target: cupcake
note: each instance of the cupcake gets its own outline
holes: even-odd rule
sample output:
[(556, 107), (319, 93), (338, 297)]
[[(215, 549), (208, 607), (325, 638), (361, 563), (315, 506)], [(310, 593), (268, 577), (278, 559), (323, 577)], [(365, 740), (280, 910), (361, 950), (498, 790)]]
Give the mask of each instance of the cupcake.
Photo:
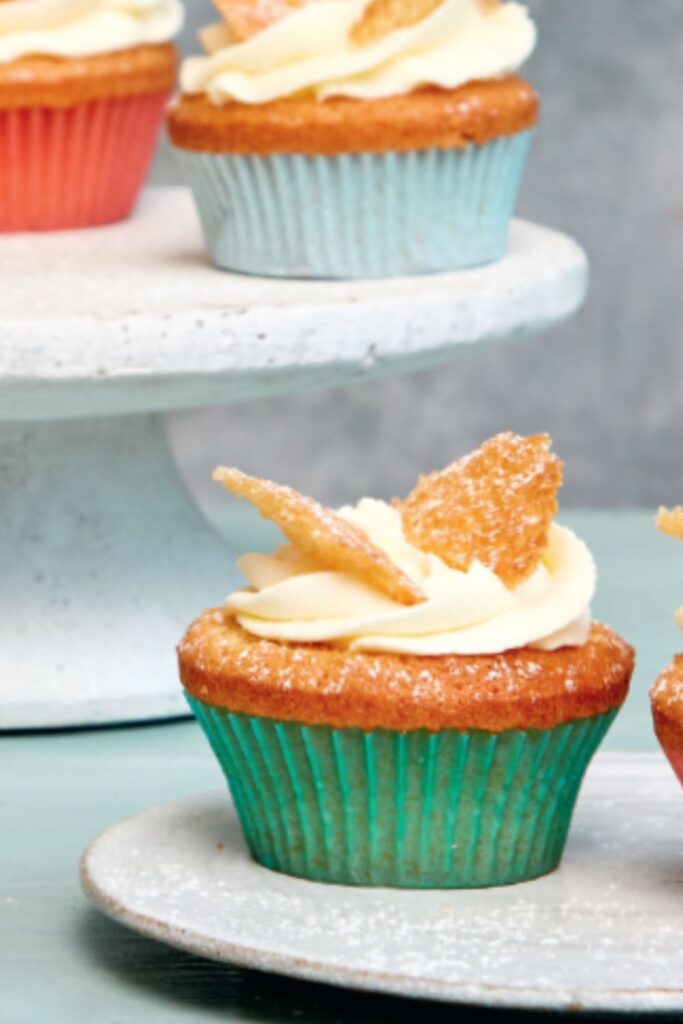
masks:
[[(683, 655), (678, 655), (659, 677), (650, 692), (654, 726), (657, 737), (677, 776), (683, 785)], [(657, 526), (666, 534), (683, 540), (683, 509), (679, 506), (672, 510), (660, 509), (657, 518)], [(676, 612), (675, 618), (679, 626), (683, 631), (683, 607)]]
[(0, 4), (0, 231), (52, 230), (93, 226), (123, 219), (130, 213), (147, 173), (176, 75), (177, 51), (170, 41), (181, 28), (183, 14), (179, 0), (4, 0)]
[(181, 73), (182, 94), (169, 112), (170, 137), (179, 154), (197, 204), (210, 256), (218, 267), (255, 274), (307, 278), (370, 278), (446, 271), (489, 263), (503, 257), (522, 172), (539, 109), (535, 91), (515, 74), (535, 47), (535, 28), (520, 3), (483, 0), (216, 0), (225, 22), (207, 28), (201, 36), (208, 55), (186, 60)]
[(522, 438), (504, 433), (441, 472), (422, 477), (408, 499), (390, 504), (368, 498), (335, 513), (287, 488), (228, 469), (216, 470), (216, 478), (280, 527), (288, 543), (273, 554), (249, 553), (237, 563), (248, 584), (192, 624), (179, 647), (180, 675), (188, 700), (226, 775), (251, 855), (265, 867), (312, 880), (356, 885), (425, 888), (480, 887), (521, 882), (547, 873), (558, 865), (585, 769), (625, 698), (633, 668), (633, 649), (606, 627), (590, 620), (596, 568), (586, 546), (569, 530), (553, 521), (562, 469), (545, 436)]

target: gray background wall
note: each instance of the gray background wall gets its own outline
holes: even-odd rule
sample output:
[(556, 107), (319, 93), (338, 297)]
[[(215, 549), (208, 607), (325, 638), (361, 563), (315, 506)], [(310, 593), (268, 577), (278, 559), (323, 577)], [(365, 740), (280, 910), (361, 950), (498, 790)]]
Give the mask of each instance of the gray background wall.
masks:
[[(200, 495), (215, 494), (207, 476), (217, 460), (237, 464), (249, 471), (285, 480), (333, 503), (364, 493), (387, 495), (406, 492), (419, 472), (441, 466), (497, 430), (549, 431), (567, 464), (564, 505), (653, 505), (663, 501), (683, 501), (682, 417), (683, 363), (683, 49), (683, 4), (678, 0), (530, 0), (540, 31), (540, 45), (527, 71), (543, 100), (543, 123), (525, 180), (520, 213), (576, 235), (592, 260), (592, 291), (588, 305), (577, 319), (546, 336), (491, 353), (452, 368), (317, 394), (181, 414), (172, 421), (172, 442), (191, 485)], [(195, 49), (194, 32), (210, 18), (210, 0), (188, 0), (190, 16), (183, 42), (185, 50)], [(158, 181), (176, 180), (172, 159), (162, 150), (154, 173)]]

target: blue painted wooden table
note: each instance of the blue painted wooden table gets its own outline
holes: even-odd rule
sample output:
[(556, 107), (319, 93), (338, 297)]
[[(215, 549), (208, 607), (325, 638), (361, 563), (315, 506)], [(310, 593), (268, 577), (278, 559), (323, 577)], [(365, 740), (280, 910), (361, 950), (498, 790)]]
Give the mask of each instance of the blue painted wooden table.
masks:
[[(318, 1024), (375, 1024), (382, 1021), (477, 1022), (507, 1015), (353, 993), (229, 968), (182, 954), (129, 933), (89, 907), (78, 886), (78, 860), (85, 843), (110, 823), (160, 803), (223, 784), (194, 722), (182, 722), (108, 730), (7, 736), (0, 739), (0, 1024), (197, 1024), (216, 1020), (270, 1024), (294, 1020)], [(656, 535), (649, 514), (592, 512), (563, 516), (587, 540), (597, 557), (602, 579), (594, 611), (638, 646), (639, 664), (633, 692), (609, 739), (611, 749), (649, 750), (654, 748), (646, 691), (654, 676), (683, 643), (672, 620), (673, 609), (683, 602), (683, 547)], [(518, 1021), (527, 1016), (517, 1012), (510, 1018)]]

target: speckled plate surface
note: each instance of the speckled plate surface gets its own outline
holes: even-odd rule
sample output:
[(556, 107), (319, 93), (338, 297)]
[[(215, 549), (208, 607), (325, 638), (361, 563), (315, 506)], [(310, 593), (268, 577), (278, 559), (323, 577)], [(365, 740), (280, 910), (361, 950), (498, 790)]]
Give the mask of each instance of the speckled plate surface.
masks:
[(90, 845), (81, 864), (85, 891), (106, 914), (141, 933), (190, 952), (218, 960), (349, 987), (482, 1005), (566, 1010), (683, 1011), (683, 793), (660, 755), (602, 754), (596, 759), (586, 780), (562, 869), (541, 880), (503, 889), (437, 892), (358, 889), (321, 885), (280, 876), (253, 863), (247, 855), (233, 810), (222, 793), (202, 796), (157, 808), (112, 827)]

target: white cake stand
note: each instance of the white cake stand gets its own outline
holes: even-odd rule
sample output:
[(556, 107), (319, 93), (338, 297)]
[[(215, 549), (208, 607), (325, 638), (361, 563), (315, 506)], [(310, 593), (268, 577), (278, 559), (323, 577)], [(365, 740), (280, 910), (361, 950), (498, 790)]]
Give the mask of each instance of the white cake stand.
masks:
[[(183, 189), (150, 189), (133, 221), (106, 229), (47, 236), (4, 236), (0, 244), (0, 729), (43, 728), (151, 719), (185, 714), (174, 665), (174, 645), (187, 622), (207, 604), (221, 601), (230, 584), (231, 552), (200, 515), (182, 484), (167, 445), (162, 412), (314, 388), (426, 367), (546, 328), (576, 312), (586, 294), (587, 262), (582, 250), (568, 237), (521, 221), (513, 225), (508, 256), (495, 266), (450, 275), (370, 282), (287, 282), (218, 273), (206, 263), (190, 198)], [(239, 463), (239, 452), (225, 453)]]

